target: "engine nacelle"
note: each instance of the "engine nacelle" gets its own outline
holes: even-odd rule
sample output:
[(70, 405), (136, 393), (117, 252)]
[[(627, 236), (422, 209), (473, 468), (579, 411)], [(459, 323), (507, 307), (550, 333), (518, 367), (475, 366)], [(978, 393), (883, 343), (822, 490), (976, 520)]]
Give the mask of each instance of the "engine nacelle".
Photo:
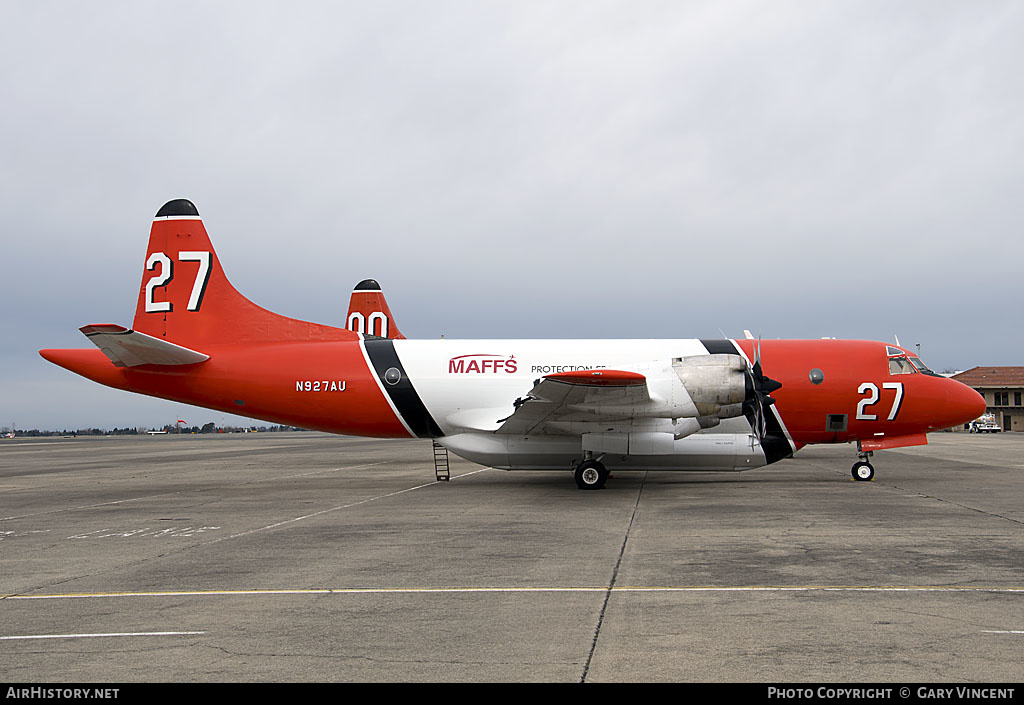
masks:
[(721, 419), (737, 417), (743, 415), (743, 404), (747, 395), (746, 385), (747, 367), (745, 360), (739, 354), (713, 354), (672, 359), (672, 366), (691, 398), (701, 417), (711, 417)]
[[(714, 427), (720, 420), (741, 417), (747, 412), (745, 407), (753, 397), (752, 376), (744, 358), (737, 354), (712, 354), (671, 359), (632, 366), (628, 370), (645, 375), (647, 386), (647, 399), (630, 401), (627, 392), (620, 393), (621, 401), (603, 389), (572, 404), (566, 404), (565, 408), (581, 414), (580, 418), (568, 420), (590, 422), (589, 415), (616, 421), (648, 419), (698, 419), (697, 429)], [(676, 440), (696, 431), (688, 428), (683, 432), (673, 429)], [(575, 428), (568, 433), (591, 432)], [(560, 422), (550, 421), (546, 424), (553, 427)]]

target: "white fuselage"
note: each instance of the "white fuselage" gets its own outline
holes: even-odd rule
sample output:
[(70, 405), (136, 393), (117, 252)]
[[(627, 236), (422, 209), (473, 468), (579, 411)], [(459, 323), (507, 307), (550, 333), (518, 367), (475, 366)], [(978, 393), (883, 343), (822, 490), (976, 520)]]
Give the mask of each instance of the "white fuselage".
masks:
[[(525, 398), (538, 381), (546, 375), (572, 371), (608, 368), (644, 372), (653, 388), (673, 358), (708, 355), (707, 347), (698, 339), (672, 340), (394, 340), (394, 349), (423, 404), (445, 435), (438, 440), (452, 452), (476, 463), (507, 469), (570, 469), (584, 457), (580, 428), (552, 429), (529, 435), (494, 433), (515, 410), (514, 400)], [(766, 457), (746, 418), (724, 419), (719, 425), (677, 439), (651, 453), (601, 454), (601, 460), (611, 470), (741, 470), (764, 466)], [(599, 430), (620, 433), (657, 430), (670, 423), (670, 419), (634, 419)]]

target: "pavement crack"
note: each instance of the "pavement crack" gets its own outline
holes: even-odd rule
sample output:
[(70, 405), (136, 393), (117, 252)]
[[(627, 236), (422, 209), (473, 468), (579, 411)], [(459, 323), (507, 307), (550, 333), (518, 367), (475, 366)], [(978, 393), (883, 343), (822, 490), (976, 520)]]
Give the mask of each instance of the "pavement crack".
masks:
[(916, 492), (922, 499), (930, 499), (938, 502), (943, 503), (990, 517), (1002, 519), (1020, 525), (1024, 525), (1024, 521), (1005, 515), (964, 504), (959, 502), (934, 495), (925, 494), (906, 488), (892, 484), (889, 486), (900, 491), (907, 492)]
[(606, 589), (590, 649), (580, 679), (580, 683), (586, 682), (587, 677), (596, 648), (611, 594), (616, 584), (619, 571), (630, 534), (638, 509), (640, 500), (648, 474), (644, 472), (637, 494), (636, 500), (626, 529), (623, 541), (608, 585)]

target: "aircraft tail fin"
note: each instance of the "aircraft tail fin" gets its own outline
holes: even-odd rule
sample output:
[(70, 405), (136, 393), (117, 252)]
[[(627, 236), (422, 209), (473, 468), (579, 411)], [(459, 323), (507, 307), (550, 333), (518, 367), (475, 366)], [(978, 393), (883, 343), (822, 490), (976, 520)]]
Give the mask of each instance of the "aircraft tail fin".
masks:
[(391, 312), (378, 282), (373, 279), (367, 279), (358, 283), (352, 293), (347, 319), (347, 328), (355, 332), (388, 339), (405, 339), (396, 326)]
[(195, 205), (186, 199), (168, 201), (158, 212), (152, 226), (132, 329), (153, 338), (200, 349), (205, 345), (224, 343), (322, 340), (352, 340), (353, 332), (342, 329), (284, 317), (259, 307), (241, 294), (228, 281)]

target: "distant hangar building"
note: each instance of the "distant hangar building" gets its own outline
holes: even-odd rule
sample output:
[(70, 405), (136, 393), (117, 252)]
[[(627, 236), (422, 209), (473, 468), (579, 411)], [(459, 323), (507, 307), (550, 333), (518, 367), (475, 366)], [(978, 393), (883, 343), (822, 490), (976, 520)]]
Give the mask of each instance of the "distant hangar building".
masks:
[(1024, 431), (1024, 371), (1024, 367), (999, 367), (979, 366), (951, 377), (975, 389), (986, 399), (986, 413), (994, 414), (997, 422), (1004, 431)]

